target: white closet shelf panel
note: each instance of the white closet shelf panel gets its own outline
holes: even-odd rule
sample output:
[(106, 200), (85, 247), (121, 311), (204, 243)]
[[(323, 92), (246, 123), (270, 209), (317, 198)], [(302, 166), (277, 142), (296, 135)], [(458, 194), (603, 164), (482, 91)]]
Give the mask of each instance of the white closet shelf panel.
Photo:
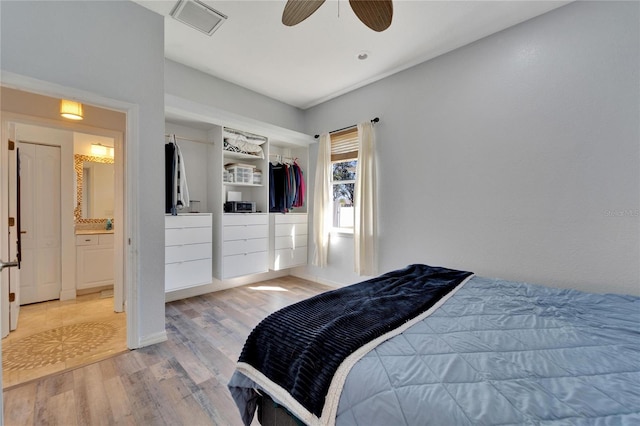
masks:
[(274, 232), (276, 237), (283, 236), (306, 235), (308, 234), (308, 226), (306, 222), (304, 223), (280, 224), (276, 224)]
[(212, 255), (212, 245), (209, 243), (202, 243), (200, 244), (193, 244), (169, 246), (165, 247), (165, 263), (171, 263), (205, 259), (211, 259)]
[(306, 264), (307, 262), (307, 247), (303, 247), (299, 249), (279, 249), (275, 250), (274, 257), (273, 266), (273, 270), (277, 270), (289, 268)]
[(231, 278), (246, 275), (260, 273), (268, 271), (268, 251), (251, 253), (245, 255), (243, 254), (227, 256), (223, 256), (223, 278)]
[(293, 237), (289, 236), (279, 236), (275, 237), (274, 244), (274, 250), (287, 249), (296, 249), (301, 247), (305, 247), (305, 251), (308, 244), (308, 235), (298, 235)]
[(237, 240), (233, 241), (225, 241), (223, 244), (223, 251), (224, 255), (234, 255), (268, 251), (268, 238), (260, 238), (258, 239)]
[(165, 246), (180, 245), (188, 244), (211, 243), (212, 239), (211, 227), (198, 227), (200, 228), (191, 227), (189, 228), (170, 228), (165, 230)]
[(232, 225), (268, 225), (268, 214), (252, 213), (229, 213), (223, 215), (223, 226)]
[(225, 159), (232, 159), (239, 160), (237, 159), (248, 160), (254, 160), (261, 161), (264, 159), (259, 156), (238, 152), (223, 150), (223, 154)]
[(211, 213), (203, 213), (201, 214), (175, 215), (165, 215), (165, 228), (176, 228), (199, 227), (212, 227), (212, 217)]
[(305, 213), (298, 213), (276, 214), (274, 212), (275, 224), (300, 223), (308, 223), (308, 215)]
[(198, 260), (165, 264), (165, 280), (166, 284), (165, 291), (169, 291), (181, 288), (202, 284), (206, 284), (211, 283), (211, 259)]
[(268, 238), (268, 224), (262, 225), (249, 225), (227, 226), (223, 226), (223, 241), (245, 240), (249, 239), (262, 238)]

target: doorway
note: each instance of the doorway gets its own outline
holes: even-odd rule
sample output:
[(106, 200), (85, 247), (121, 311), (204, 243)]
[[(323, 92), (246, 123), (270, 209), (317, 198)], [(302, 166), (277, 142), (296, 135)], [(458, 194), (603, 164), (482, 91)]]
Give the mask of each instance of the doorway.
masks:
[[(58, 198), (58, 202), (61, 206), (60, 231), (61, 260), (57, 263), (61, 264), (56, 274), (53, 260), (43, 267), (49, 274), (60, 276), (61, 284), (55, 296), (45, 296), (45, 299), (60, 299), (55, 301), (37, 305), (48, 305), (47, 310), (54, 312), (52, 304), (57, 303), (59, 308), (64, 308), (65, 326), (71, 325), (68, 320), (73, 320), (72, 305), (79, 310), (78, 316), (96, 311), (87, 301), (91, 299), (99, 299), (104, 307), (105, 301), (112, 304), (108, 310), (112, 314), (116, 311), (124, 311), (124, 273), (123, 214), (124, 170), (123, 163), (123, 134), (119, 130), (104, 130), (80, 124), (72, 124), (50, 119), (3, 112), (3, 140), (6, 135), (14, 137), (17, 146), (22, 147), (25, 151), (35, 147), (49, 145), (41, 142), (47, 137), (15, 137), (7, 131), (10, 127), (17, 128), (19, 134), (21, 128), (35, 129), (44, 134), (64, 134), (70, 143), (53, 143), (62, 157), (59, 164), (61, 185), (61, 194)], [(115, 164), (120, 169), (117, 182), (120, 186), (118, 206), (113, 213), (111, 219), (114, 224), (114, 234), (119, 234), (116, 240), (122, 242), (118, 248), (114, 247), (117, 267), (108, 268), (119, 276), (113, 294), (105, 296), (103, 292), (82, 295), (76, 298), (76, 240), (74, 219), (75, 197), (77, 185), (76, 174), (74, 170), (73, 134), (88, 136), (92, 134), (99, 138), (110, 138), (117, 146), (112, 146), (120, 156), (115, 158)], [(126, 320), (122, 320), (117, 333), (120, 339), (116, 352), (127, 348)], [(27, 311), (42, 311), (46, 309), (30, 305), (22, 310), (24, 316)], [(50, 206), (39, 206), (47, 212), (49, 222), (53, 221)], [(126, 115), (121, 113), (122, 122), (126, 124)], [(3, 353), (9, 342), (3, 341)], [(25, 299), (28, 304), (38, 300)], [(29, 167), (30, 157), (25, 164), (25, 168)], [(50, 173), (46, 173), (50, 178), (57, 179)], [(26, 255), (29, 245), (22, 250)], [(4, 318), (6, 312), (3, 305), (2, 313)], [(23, 275), (29, 276), (25, 268)], [(3, 106), (7, 105), (3, 98)], [(51, 225), (44, 228), (52, 229)], [(107, 112), (113, 116), (113, 111)], [(18, 326), (19, 331), (21, 326), (19, 321)], [(2, 161), (6, 165), (6, 158)], [(39, 332), (45, 331), (39, 328)]]

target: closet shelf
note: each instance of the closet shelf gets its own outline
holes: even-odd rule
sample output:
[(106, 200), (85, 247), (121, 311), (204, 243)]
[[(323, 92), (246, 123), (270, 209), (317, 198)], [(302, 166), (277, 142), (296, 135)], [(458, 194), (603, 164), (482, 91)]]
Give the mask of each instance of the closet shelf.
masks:
[(246, 183), (228, 182), (223, 182), (223, 185), (226, 186), (235, 186), (254, 187), (262, 187), (265, 185), (261, 184), (254, 184)]
[(254, 155), (237, 152), (224, 150), (223, 154), (225, 158), (234, 159), (255, 160), (262, 160), (262, 158), (258, 156)]

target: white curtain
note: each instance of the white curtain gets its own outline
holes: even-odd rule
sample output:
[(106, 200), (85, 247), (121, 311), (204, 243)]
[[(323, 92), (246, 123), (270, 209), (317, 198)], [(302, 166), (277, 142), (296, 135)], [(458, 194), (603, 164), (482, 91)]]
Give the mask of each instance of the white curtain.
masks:
[(332, 208), (331, 185), (332, 175), (331, 152), (331, 141), (329, 133), (325, 133), (320, 136), (319, 143), (314, 187), (313, 216), (313, 233), (315, 249), (314, 252), (313, 265), (321, 267), (325, 267), (327, 263), (330, 229), (332, 225)]
[(356, 178), (354, 199), (355, 209), (354, 234), (354, 260), (355, 272), (360, 275), (377, 276), (377, 195), (375, 143), (375, 136), (372, 123), (365, 122), (358, 125), (358, 158), (356, 170)]

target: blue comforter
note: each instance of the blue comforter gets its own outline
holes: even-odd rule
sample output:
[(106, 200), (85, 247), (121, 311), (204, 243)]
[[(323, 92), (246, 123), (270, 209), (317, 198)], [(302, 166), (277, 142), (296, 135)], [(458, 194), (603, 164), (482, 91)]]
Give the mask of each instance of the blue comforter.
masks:
[(603, 295), (474, 277), (435, 312), (403, 333), (383, 343), (363, 357), (350, 371), (341, 394), (336, 421), (338, 425), (369, 425), (562, 424), (640, 424), (640, 298), (631, 296)]
[[(380, 344), (365, 355), (350, 369), (340, 393), (335, 423), (339, 425), (382, 425), (561, 424), (640, 424), (640, 297), (594, 294), (484, 278), (473, 277), (441, 306), (400, 334)], [(237, 373), (232, 380), (239, 388), (261, 387)]]

